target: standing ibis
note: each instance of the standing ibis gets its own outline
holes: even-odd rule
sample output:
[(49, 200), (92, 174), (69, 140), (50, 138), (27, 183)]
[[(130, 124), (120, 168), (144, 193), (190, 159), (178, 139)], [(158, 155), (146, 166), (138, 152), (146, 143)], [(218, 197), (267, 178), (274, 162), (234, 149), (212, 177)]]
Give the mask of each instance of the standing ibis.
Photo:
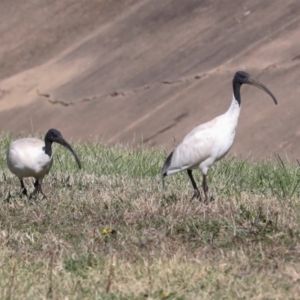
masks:
[(49, 173), (53, 162), (52, 147), (52, 143), (55, 142), (64, 146), (73, 154), (80, 169), (81, 168), (81, 164), (77, 155), (73, 149), (58, 130), (54, 129), (50, 129), (46, 135), (44, 141), (36, 138), (23, 138), (12, 142), (9, 147), (7, 154), (7, 163), (10, 171), (18, 177), (20, 181), (22, 193), (27, 196), (27, 191), (22, 178), (29, 177), (34, 177), (35, 179), (34, 185), (35, 189), (30, 197), (35, 194), (40, 193), (44, 196), (41, 187), (44, 176)]
[(263, 90), (270, 95), (277, 105), (277, 99), (266, 86), (250, 77), (248, 73), (241, 71), (237, 71), (233, 78), (233, 98), (229, 109), (223, 114), (206, 123), (202, 124), (195, 128), (185, 136), (182, 142), (169, 154), (164, 163), (162, 169), (162, 177), (185, 170), (186, 170), (192, 184), (194, 191), (192, 199), (200, 197), (200, 193), (192, 174), (192, 170), (198, 168), (201, 170), (203, 176), (202, 185), (205, 197), (205, 202), (209, 201), (208, 185), (206, 179), (209, 168), (217, 161), (223, 158), (229, 151), (233, 143), (237, 124), (241, 108), (241, 100), (240, 89), (243, 84), (249, 84), (257, 87)]

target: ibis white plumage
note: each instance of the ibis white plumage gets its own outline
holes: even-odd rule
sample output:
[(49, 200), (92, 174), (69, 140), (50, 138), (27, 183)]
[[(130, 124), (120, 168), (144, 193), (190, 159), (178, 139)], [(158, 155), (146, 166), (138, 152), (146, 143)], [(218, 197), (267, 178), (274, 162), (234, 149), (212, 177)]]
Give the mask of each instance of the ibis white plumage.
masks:
[(53, 161), (52, 150), (52, 143), (55, 142), (67, 148), (74, 156), (79, 167), (81, 169), (81, 164), (77, 155), (73, 149), (58, 130), (54, 129), (50, 129), (46, 135), (44, 141), (36, 138), (24, 138), (13, 141), (10, 145), (7, 154), (7, 163), (11, 172), (19, 178), (21, 185), (22, 193), (27, 196), (27, 191), (22, 178), (29, 177), (34, 177), (35, 179), (34, 185), (35, 189), (31, 195), (31, 196), (35, 194), (40, 193), (45, 196), (42, 191), (41, 186), (44, 176), (48, 174), (52, 166)]
[(257, 87), (263, 90), (271, 96), (276, 105), (278, 101), (268, 88), (258, 81), (251, 78), (249, 74), (239, 70), (234, 76), (233, 81), (233, 96), (231, 104), (228, 110), (223, 114), (206, 123), (202, 124), (195, 128), (185, 136), (183, 140), (170, 154), (165, 161), (162, 168), (162, 177), (182, 171), (186, 169), (194, 190), (193, 198), (200, 198), (200, 193), (192, 174), (193, 169), (199, 168), (203, 175), (202, 186), (204, 193), (206, 202), (210, 201), (206, 179), (209, 168), (217, 161), (223, 158), (229, 151), (233, 143), (241, 107), (241, 102), (240, 89), (243, 84), (249, 84)]

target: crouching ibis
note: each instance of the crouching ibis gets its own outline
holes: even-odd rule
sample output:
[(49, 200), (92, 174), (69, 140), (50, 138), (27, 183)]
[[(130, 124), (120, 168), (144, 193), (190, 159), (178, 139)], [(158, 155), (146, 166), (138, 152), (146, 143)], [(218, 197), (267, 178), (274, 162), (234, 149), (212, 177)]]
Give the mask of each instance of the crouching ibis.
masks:
[(36, 138), (24, 138), (13, 141), (10, 145), (7, 154), (7, 163), (10, 171), (18, 177), (20, 181), (22, 194), (27, 195), (27, 190), (22, 179), (26, 177), (31, 177), (35, 178), (34, 186), (35, 188), (30, 197), (35, 194), (40, 193), (45, 196), (41, 187), (44, 176), (48, 174), (52, 166), (53, 161), (52, 148), (52, 143), (55, 142), (67, 148), (72, 153), (75, 158), (79, 168), (81, 168), (81, 164), (77, 155), (69, 143), (65, 140), (60, 132), (55, 129), (50, 129), (46, 135), (44, 141)]

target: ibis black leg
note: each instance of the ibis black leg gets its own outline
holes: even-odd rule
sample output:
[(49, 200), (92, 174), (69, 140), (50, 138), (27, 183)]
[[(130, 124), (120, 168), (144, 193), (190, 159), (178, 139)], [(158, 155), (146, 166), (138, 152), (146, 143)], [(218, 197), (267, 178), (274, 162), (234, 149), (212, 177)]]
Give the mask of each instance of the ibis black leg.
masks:
[(46, 196), (43, 192), (41, 186), (41, 185), (37, 179), (34, 183), (35, 190), (34, 190), (30, 196), (30, 198), (35, 195), (39, 193), (42, 194), (46, 199)]
[(203, 175), (203, 179), (202, 186), (205, 196), (205, 202), (208, 203), (210, 201), (209, 196), (209, 190), (208, 186), (206, 182), (206, 175)]
[(27, 196), (27, 190), (24, 184), (23, 179), (20, 179), (21, 189), (21, 193), (26, 196)]
[(192, 174), (192, 170), (189, 170), (188, 168), (187, 172), (190, 179), (192, 183), (193, 189), (194, 187), (194, 193), (192, 198), (190, 199), (193, 200), (194, 198), (199, 199), (200, 197), (200, 193), (195, 181)]

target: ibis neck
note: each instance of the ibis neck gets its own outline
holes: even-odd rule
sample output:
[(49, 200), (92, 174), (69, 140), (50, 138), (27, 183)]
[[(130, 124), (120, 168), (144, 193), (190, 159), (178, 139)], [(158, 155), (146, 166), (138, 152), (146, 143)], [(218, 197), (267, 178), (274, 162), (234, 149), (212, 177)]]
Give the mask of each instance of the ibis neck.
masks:
[(44, 150), (46, 154), (50, 157), (52, 156), (52, 149), (51, 145), (52, 147), (52, 142), (51, 142), (47, 140), (45, 140), (45, 146)]
[(234, 81), (233, 82), (233, 91), (234, 97), (237, 102), (239, 105), (240, 107), (241, 103), (241, 94), (240, 96), (241, 83)]
[(235, 120), (236, 123), (237, 121), (240, 113), (241, 107), (240, 103), (237, 101), (235, 96), (233, 93), (232, 101), (230, 106), (226, 113), (230, 118), (231, 120)]

